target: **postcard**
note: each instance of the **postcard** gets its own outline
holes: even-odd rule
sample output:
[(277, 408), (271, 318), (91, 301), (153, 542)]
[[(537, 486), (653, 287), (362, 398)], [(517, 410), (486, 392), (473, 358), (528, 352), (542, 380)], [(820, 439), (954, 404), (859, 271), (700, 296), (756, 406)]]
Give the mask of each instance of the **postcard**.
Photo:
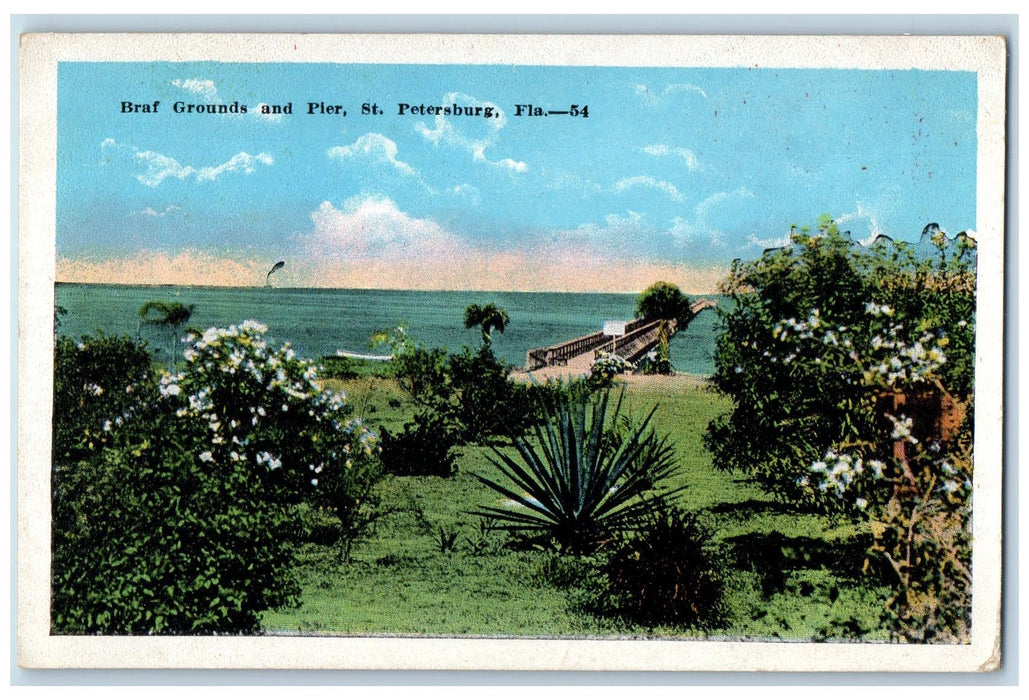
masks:
[(21, 37), (19, 214), (18, 661), (25, 668), (413, 669), (707, 671), (992, 671), (1000, 666), (1006, 44), (1002, 37), (179, 34), (29, 34)]

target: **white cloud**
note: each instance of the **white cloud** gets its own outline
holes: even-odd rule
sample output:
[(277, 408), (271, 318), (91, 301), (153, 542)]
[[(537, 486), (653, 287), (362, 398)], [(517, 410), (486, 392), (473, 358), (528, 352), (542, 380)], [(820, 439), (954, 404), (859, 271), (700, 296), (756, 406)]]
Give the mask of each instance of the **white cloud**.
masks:
[[(462, 129), (455, 127), (455, 117), (436, 115), (433, 129), (423, 122), (415, 123), (415, 131), (436, 146), (443, 144), (466, 151), (471, 154), (474, 161), (519, 173), (527, 172), (529, 168), (527, 163), (510, 158), (491, 160), (486, 154), (487, 149), (492, 148), (496, 143), (499, 132), (506, 125), (506, 117), (500, 107), (494, 103), (480, 100), (466, 94), (453, 92), (444, 95), (441, 102), (442, 106), (455, 104), (461, 107), (475, 107), (490, 108), (497, 116), (492, 118), (478, 117), (460, 117)], [(479, 133), (475, 135), (468, 133), (477, 129)]]
[(735, 190), (714, 193), (697, 205), (696, 210), (697, 217), (706, 218), (711, 210), (718, 205), (731, 199), (741, 199), (754, 198), (754, 193), (741, 186)]
[(865, 222), (868, 227), (868, 234), (867, 238), (858, 241), (863, 245), (867, 246), (874, 242), (881, 235), (886, 235), (881, 226), (877, 212), (870, 209), (863, 203), (859, 202), (855, 211), (846, 213), (835, 218), (837, 225), (842, 229), (855, 222)]
[(760, 239), (751, 234), (748, 238), (747, 248), (758, 248), (764, 250), (769, 249), (782, 248), (791, 244), (790, 236), (788, 233), (776, 238), (770, 238)]
[(499, 167), (511, 170), (515, 172), (522, 173), (527, 172), (528, 168), (528, 164), (522, 161), (517, 161), (510, 158), (504, 158), (498, 161), (488, 161), (483, 154), (477, 154), (477, 160), (488, 162)]
[(724, 267), (650, 258), (637, 242), (640, 232), (653, 232), (644, 215), (633, 211), (607, 215), (602, 223), (584, 225), (497, 249), (487, 245), (469, 245), (437, 222), (402, 211), (392, 199), (380, 196), (350, 198), (339, 207), (326, 200), (311, 213), (312, 229), (294, 235), (288, 245), (259, 254), (252, 251), (204, 251), (189, 249), (171, 252), (143, 252), (120, 257), (101, 254), (93, 258), (59, 258), (56, 278), (63, 282), (101, 282), (249, 286), (263, 283), (270, 260), (289, 260), (282, 285), (345, 288), (616, 292), (637, 292), (660, 278), (671, 281), (690, 293), (712, 293), (725, 273)]
[(473, 185), (462, 183), (450, 188), (449, 194), (464, 199), (476, 206), (482, 204), (482, 197), (479, 189)]
[(254, 173), (258, 164), (272, 165), (274, 161), (270, 155), (263, 152), (256, 155), (251, 155), (245, 152), (240, 152), (232, 157), (229, 161), (217, 166), (200, 168), (196, 169), (198, 181), (216, 180), (220, 175), (229, 172), (242, 172), (246, 174)]
[(694, 209), (692, 217), (674, 217), (668, 232), (681, 248), (694, 249), (699, 246), (708, 249), (725, 249), (727, 246), (726, 239), (730, 236), (719, 223), (717, 217), (712, 217), (713, 210), (721, 204), (731, 200), (752, 198), (756, 195), (743, 187), (733, 191), (715, 193), (702, 200)]
[(361, 136), (352, 144), (348, 146), (335, 146), (328, 149), (327, 154), (328, 158), (343, 161), (359, 159), (368, 159), (391, 166), (403, 175), (421, 178), (418, 171), (407, 163), (397, 158), (398, 148), (396, 143), (382, 134), (371, 132)]
[(698, 85), (686, 83), (669, 84), (663, 91), (665, 95), (671, 95), (679, 93), (686, 93), (697, 94), (706, 100), (708, 97), (705, 91)]
[(101, 148), (107, 158), (111, 153), (128, 155), (133, 164), (142, 165), (146, 171), (135, 175), (136, 179), (146, 186), (155, 188), (169, 177), (182, 180), (193, 177), (198, 182), (214, 181), (224, 174), (240, 172), (246, 174), (252, 174), (259, 165), (271, 166), (274, 162), (272, 156), (263, 152), (254, 155), (244, 152), (237, 153), (226, 162), (213, 166), (196, 167), (182, 164), (174, 158), (149, 150), (143, 151), (131, 145), (119, 144), (113, 139), (109, 138), (102, 141)]
[(179, 211), (181, 207), (174, 205), (170, 205), (159, 211), (151, 207), (146, 207), (135, 214), (149, 218), (163, 218), (174, 212)]
[(615, 193), (621, 193), (632, 188), (641, 187), (662, 191), (672, 199), (676, 201), (683, 201), (684, 197), (672, 183), (664, 180), (659, 180), (650, 176), (639, 175), (619, 180), (614, 187)]
[(175, 79), (170, 81), (172, 85), (204, 99), (210, 102), (221, 102), (216, 86), (212, 80), (206, 79), (190, 78), (192, 79)]
[(645, 84), (638, 84), (634, 85), (634, 91), (636, 95), (650, 102), (654, 102), (673, 95), (685, 93), (696, 94), (706, 100), (708, 99), (706, 91), (698, 85), (687, 83), (675, 83), (667, 85), (663, 88), (652, 88)]
[(644, 152), (655, 157), (676, 156), (683, 159), (686, 163), (688, 170), (693, 171), (699, 169), (700, 164), (694, 152), (688, 149), (680, 147), (673, 147), (663, 144), (654, 144), (643, 148)]
[(614, 213), (605, 215), (603, 224), (587, 223), (574, 228), (558, 232), (551, 239), (564, 243), (570, 241), (579, 241), (602, 245), (609, 249), (615, 244), (627, 244), (626, 249), (631, 249), (633, 240), (639, 232), (646, 224), (644, 214), (631, 210), (627, 210), (625, 215)]
[(366, 196), (349, 198), (340, 209), (325, 200), (310, 216), (314, 226), (313, 232), (298, 234), (298, 239), (312, 255), (350, 262), (364, 258), (391, 259), (432, 256), (460, 247), (460, 239), (431, 220), (414, 217), (399, 209), (393, 200), (384, 196)]

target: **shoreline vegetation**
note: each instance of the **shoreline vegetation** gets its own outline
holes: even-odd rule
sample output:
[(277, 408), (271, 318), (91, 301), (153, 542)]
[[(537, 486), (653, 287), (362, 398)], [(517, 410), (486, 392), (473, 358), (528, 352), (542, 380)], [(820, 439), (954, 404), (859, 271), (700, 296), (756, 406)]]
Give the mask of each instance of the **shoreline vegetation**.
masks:
[(647, 340), (628, 358), (567, 342), (576, 353), (529, 372), (503, 360), (495, 350), (519, 321), (493, 300), (464, 307), (464, 330), (478, 341), (453, 351), (408, 335), (403, 322), (373, 335), (373, 350), (390, 361), (327, 354), (309, 361), (253, 319), (224, 328), (190, 329), (194, 305), (148, 300), (139, 311), (140, 326), (176, 336), (165, 360), (132, 337), (61, 335), (61, 308), (56, 323), (53, 530), (53, 634), (316, 634), (396, 636), (829, 640), (966, 643), (970, 622), (972, 349), (974, 340), (974, 241), (933, 236), (939, 257), (906, 257), (904, 248), (855, 249), (827, 218), (814, 234), (795, 230), (791, 246), (734, 267), (721, 309), (713, 375), (676, 371), (668, 347), (697, 318), (689, 299), (673, 285), (657, 282), (637, 297), (636, 317), (646, 322)]

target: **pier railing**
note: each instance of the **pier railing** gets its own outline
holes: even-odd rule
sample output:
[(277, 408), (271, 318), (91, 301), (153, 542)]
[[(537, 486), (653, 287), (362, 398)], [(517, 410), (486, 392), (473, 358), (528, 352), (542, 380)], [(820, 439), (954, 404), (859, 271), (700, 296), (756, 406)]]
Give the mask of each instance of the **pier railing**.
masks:
[[(666, 322), (662, 320), (657, 320), (641, 325), (635, 330), (624, 335), (617, 339), (614, 344), (614, 353), (620, 357), (631, 362), (636, 362), (638, 358), (658, 344), (661, 325)], [(676, 321), (666, 321), (669, 325), (669, 336), (674, 335), (676, 326)]]
[[(527, 354), (526, 367), (529, 371), (543, 367), (567, 364), (569, 359), (586, 353), (602, 349), (606, 345), (610, 346), (616, 338), (599, 331), (561, 343), (541, 348), (530, 349)], [(626, 330), (627, 336), (646, 322), (641, 319), (637, 319), (626, 324)]]
[[(625, 324), (625, 335), (617, 336), (606, 335), (602, 330), (561, 343), (545, 347), (531, 349), (527, 352), (526, 369), (530, 371), (544, 367), (566, 365), (570, 359), (591, 352), (595, 354), (606, 349), (627, 360), (634, 362), (658, 343), (662, 320), (652, 320), (636, 319)], [(705, 309), (716, 307), (716, 302), (703, 298), (691, 304), (690, 313), (695, 316)], [(669, 319), (669, 336), (674, 335), (676, 328), (676, 322)]]

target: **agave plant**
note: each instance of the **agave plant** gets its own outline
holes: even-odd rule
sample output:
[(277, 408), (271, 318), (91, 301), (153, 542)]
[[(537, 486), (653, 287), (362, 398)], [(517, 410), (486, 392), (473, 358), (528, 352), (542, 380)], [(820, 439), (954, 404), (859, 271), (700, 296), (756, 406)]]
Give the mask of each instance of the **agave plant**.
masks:
[(512, 484), (506, 485), (476, 473), (476, 479), (510, 499), (511, 507), (483, 506), (476, 514), (495, 519), (499, 527), (556, 544), (561, 552), (589, 554), (619, 532), (635, 529), (656, 508), (663, 508), (674, 491), (660, 485), (675, 469), (674, 452), (666, 438), (659, 438), (649, 426), (655, 409), (640, 424), (618, 428), (621, 394), (608, 420), (609, 393), (605, 392), (592, 401), (574, 400), (562, 394), (544, 408), (547, 419), (535, 428), (534, 439), (512, 437), (519, 460), (496, 449), (491, 460)]

